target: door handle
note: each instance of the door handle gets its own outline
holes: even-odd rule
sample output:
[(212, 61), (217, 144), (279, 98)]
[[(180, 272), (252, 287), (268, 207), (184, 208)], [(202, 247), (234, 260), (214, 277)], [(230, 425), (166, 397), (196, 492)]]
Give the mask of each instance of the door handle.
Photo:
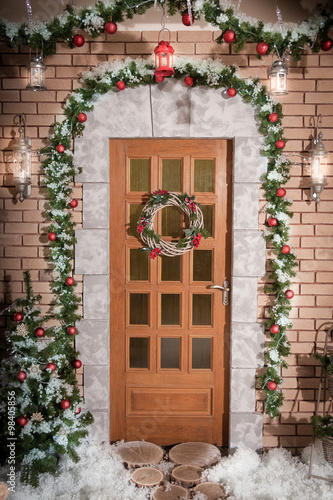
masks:
[(222, 298), (222, 302), (224, 306), (230, 305), (229, 304), (229, 298), (230, 284), (228, 280), (226, 280), (223, 282), (223, 286), (213, 284), (213, 285), (208, 286), (209, 289), (217, 289), (222, 291), (223, 293)]

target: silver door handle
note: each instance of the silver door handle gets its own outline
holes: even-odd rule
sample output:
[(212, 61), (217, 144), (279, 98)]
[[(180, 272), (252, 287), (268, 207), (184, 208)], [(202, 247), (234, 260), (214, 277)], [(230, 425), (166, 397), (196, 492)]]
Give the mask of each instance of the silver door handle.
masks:
[(223, 305), (227, 306), (229, 303), (229, 298), (230, 284), (228, 280), (226, 280), (223, 282), (223, 286), (213, 284), (208, 286), (209, 289), (217, 289), (223, 291), (222, 300)]

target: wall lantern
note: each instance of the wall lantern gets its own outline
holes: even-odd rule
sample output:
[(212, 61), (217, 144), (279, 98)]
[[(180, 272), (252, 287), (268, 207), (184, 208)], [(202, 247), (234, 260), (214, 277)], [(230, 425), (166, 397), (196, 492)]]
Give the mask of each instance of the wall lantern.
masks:
[[(158, 46), (154, 49), (155, 57), (155, 70), (154, 74), (165, 77), (171, 76), (174, 74), (173, 63), (173, 58), (174, 50), (170, 43), (170, 39), (171, 35), (169, 30), (164, 28), (159, 32), (159, 38), (162, 32), (162, 40), (158, 42)], [(169, 32), (169, 42), (164, 40), (164, 30)]]
[(33, 57), (26, 66), (28, 71), (28, 84), (26, 87), (27, 90), (39, 91), (46, 90), (45, 81), (45, 74), (47, 67), (42, 60), (42, 55), (36, 55), (36, 57)]
[(287, 86), (287, 76), (289, 72), (288, 68), (281, 59), (279, 59), (273, 63), (272, 67), (268, 71), (268, 75), (270, 79), (270, 94), (274, 96), (284, 95), (288, 95)]
[(322, 132), (318, 132), (319, 125), (322, 123), (322, 115), (320, 114), (317, 119), (317, 122), (315, 136), (312, 140), (311, 145), (311, 149), (309, 150), (310, 170), (311, 168), (310, 177), (310, 193), (311, 199), (315, 200), (318, 204), (320, 201), (320, 194), (325, 186), (327, 185), (326, 172), (327, 161), (328, 153), (325, 149), (322, 140), (323, 136)]
[(19, 199), (22, 203), (24, 199), (30, 197), (31, 193), (31, 164), (32, 156), (31, 139), (27, 137), (27, 133), (26, 114), (21, 114), (14, 117), (14, 124), (19, 126), (19, 131), (20, 137), (15, 142), (12, 148), (13, 154), (13, 180), (16, 188), (20, 195)]

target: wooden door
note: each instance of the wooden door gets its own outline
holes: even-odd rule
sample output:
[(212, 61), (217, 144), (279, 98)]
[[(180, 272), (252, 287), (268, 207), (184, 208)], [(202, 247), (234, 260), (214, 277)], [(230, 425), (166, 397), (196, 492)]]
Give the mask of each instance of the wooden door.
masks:
[[(227, 225), (228, 203), (227, 162), (231, 141), (209, 139), (111, 139), (110, 144), (111, 171), (110, 206), (111, 341), (110, 345), (111, 409), (111, 440), (146, 440), (163, 445), (187, 441), (202, 441), (227, 446), (228, 425), (229, 321), (228, 315), (229, 307), (222, 306), (222, 291), (208, 287), (213, 284), (221, 285), (225, 279), (229, 279), (230, 233)], [(160, 188), (175, 192), (194, 194), (203, 211), (205, 227), (213, 236), (201, 242), (200, 247), (179, 257), (157, 257), (154, 261), (140, 249), (143, 245), (136, 231), (137, 224), (142, 208), (152, 192)], [(155, 229), (164, 239), (174, 240), (181, 236), (185, 223), (184, 214), (175, 207), (167, 207), (159, 212), (155, 220)]]

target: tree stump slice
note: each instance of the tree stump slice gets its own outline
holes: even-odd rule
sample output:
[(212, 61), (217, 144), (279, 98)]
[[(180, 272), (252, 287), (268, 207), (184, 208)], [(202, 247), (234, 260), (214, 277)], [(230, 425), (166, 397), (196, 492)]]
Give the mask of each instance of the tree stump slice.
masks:
[(142, 467), (137, 469), (132, 472), (132, 481), (140, 487), (143, 486), (151, 487), (159, 485), (164, 481), (164, 477), (163, 473), (159, 470), (155, 468), (149, 467)]
[(174, 481), (179, 482), (185, 487), (189, 488), (194, 486), (200, 483), (201, 478), (203, 470), (202, 468), (189, 465), (181, 465), (176, 467), (172, 470), (171, 475)]
[(182, 487), (183, 486), (173, 485), (168, 485), (168, 487), (161, 486), (154, 492), (153, 496), (153, 500), (179, 500), (185, 498), (190, 498), (189, 491)]
[(119, 446), (117, 450), (122, 459), (122, 461), (126, 463), (128, 467), (158, 464), (163, 458), (163, 450), (158, 446), (152, 443), (141, 441), (132, 441), (130, 442), (126, 442), (123, 446)]
[(212, 482), (208, 482), (200, 484), (193, 489), (194, 494), (199, 492), (205, 495), (206, 496), (206, 500), (218, 500), (222, 499), (223, 500), (227, 498), (227, 494), (225, 492), (224, 488), (221, 484)]
[(209, 444), (201, 442), (189, 442), (177, 445), (172, 448), (169, 453), (169, 459), (173, 462), (180, 465), (192, 465), (198, 467), (203, 467), (210, 466), (214, 464), (219, 460), (220, 456), (220, 452), (216, 446)]

